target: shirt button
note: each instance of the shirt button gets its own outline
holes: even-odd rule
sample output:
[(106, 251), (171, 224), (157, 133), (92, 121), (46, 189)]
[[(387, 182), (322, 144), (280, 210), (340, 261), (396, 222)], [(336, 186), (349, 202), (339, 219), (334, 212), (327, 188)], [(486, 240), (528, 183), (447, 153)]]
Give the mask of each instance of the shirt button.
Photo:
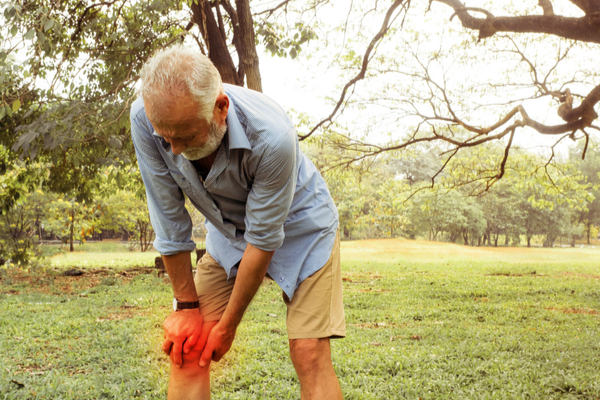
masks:
[(283, 276), (282, 278), (281, 276), (280, 281), (283, 282), (284, 280)]

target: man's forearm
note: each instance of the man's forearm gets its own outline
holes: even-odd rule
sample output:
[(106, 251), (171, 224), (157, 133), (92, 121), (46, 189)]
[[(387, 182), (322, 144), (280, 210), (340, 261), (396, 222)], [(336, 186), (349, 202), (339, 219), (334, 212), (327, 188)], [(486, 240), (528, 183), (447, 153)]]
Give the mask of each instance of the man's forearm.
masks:
[(269, 252), (256, 248), (248, 243), (239, 267), (231, 297), (227, 307), (221, 319), (221, 323), (229, 328), (234, 330), (239, 324), (247, 307), (258, 290), (266, 274), (270, 262), (274, 252)]
[(163, 255), (162, 258), (170, 278), (174, 293), (174, 297), (180, 301), (187, 302), (197, 301), (198, 299), (191, 269), (191, 259), (190, 252), (182, 252), (174, 255)]

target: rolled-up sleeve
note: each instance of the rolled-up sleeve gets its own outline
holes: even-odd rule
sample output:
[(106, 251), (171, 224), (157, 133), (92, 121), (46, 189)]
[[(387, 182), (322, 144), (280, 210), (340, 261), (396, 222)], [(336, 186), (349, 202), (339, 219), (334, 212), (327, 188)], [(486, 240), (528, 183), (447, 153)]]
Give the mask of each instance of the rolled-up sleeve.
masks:
[(196, 245), (191, 239), (193, 225), (190, 217), (185, 207), (185, 199), (182, 191), (173, 178), (157, 147), (156, 143), (151, 134), (151, 127), (142, 109), (134, 110), (140, 107), (133, 105), (131, 115), (131, 131), (139, 168), (146, 190), (148, 209), (151, 223), (155, 233), (154, 248), (163, 255), (169, 255), (196, 250)]
[(292, 127), (282, 138), (279, 142), (268, 146), (257, 168), (253, 183), (247, 200), (245, 221), (246, 231), (244, 235), (246, 242), (264, 251), (273, 251), (282, 246), (285, 236), (283, 227), (293, 200), (297, 177), (297, 141), (295, 131)]

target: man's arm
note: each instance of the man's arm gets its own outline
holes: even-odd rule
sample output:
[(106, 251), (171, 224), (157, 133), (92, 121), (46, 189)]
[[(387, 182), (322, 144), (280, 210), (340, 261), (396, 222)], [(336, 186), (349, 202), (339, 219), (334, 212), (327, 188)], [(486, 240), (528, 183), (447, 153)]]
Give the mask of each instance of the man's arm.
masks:
[(174, 297), (183, 302), (191, 302), (198, 301), (198, 297), (196, 291), (191, 266), (191, 252), (181, 252), (174, 255), (163, 255), (162, 257), (173, 288)]
[[(131, 113), (131, 132), (140, 171), (146, 191), (149, 215), (156, 237), (153, 245), (162, 254), (172, 254), (172, 256), (162, 256), (174, 286), (175, 296), (181, 296), (181, 301), (197, 301), (190, 268), (190, 253), (197, 245), (191, 240), (192, 222), (184, 207), (185, 199), (183, 193), (170, 172), (152, 136), (152, 128), (144, 113), (143, 105), (139, 98), (133, 105)], [(171, 314), (164, 323), (166, 340), (163, 344), (163, 350), (169, 354), (176, 365), (182, 366), (181, 350), (188, 351), (197, 341), (200, 333), (202, 322), (198, 309), (179, 311), (177, 315)], [(188, 333), (193, 336), (181, 337)], [(185, 348), (181, 347), (185, 341)]]
[[(182, 352), (186, 354), (196, 345), (201, 333), (203, 320), (198, 308), (186, 310), (174, 311), (168, 316), (163, 325), (165, 330), (165, 340), (162, 346), (163, 351), (170, 355), (174, 364), (182, 367), (183, 363)], [(163, 255), (163, 260), (173, 288), (174, 297), (183, 302), (193, 302), (198, 300), (192, 273), (190, 252), (183, 252), (173, 255)]]
[(274, 251), (264, 251), (248, 243), (239, 267), (231, 297), (224, 313), (220, 320), (211, 331), (200, 360), (200, 366), (203, 367), (209, 363), (211, 359), (218, 362), (222, 357), (230, 348), (234, 339), (237, 327), (241, 321), (244, 313), (246, 309), (257, 292), (265, 276)]

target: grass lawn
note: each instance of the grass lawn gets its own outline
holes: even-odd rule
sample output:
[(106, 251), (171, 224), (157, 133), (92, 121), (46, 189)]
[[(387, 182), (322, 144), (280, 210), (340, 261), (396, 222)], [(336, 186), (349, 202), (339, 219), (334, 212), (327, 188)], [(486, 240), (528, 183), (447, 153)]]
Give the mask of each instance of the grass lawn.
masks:
[[(346, 399), (600, 399), (600, 249), (476, 248), (440, 243), (394, 239), (342, 242), (342, 262), (348, 338), (332, 342), (334, 362)], [(49, 269), (33, 273), (9, 271), (0, 279), (0, 399), (165, 399), (168, 374), (167, 358), (159, 349), (162, 336), (162, 320), (170, 313), (171, 288), (156, 276), (125, 271), (134, 266), (152, 266), (156, 253), (106, 252), (85, 252), (54, 256)], [(299, 388), (288, 353), (285, 331), (285, 309), (278, 286), (266, 281), (253, 302), (238, 331), (233, 350), (214, 369), (213, 399), (299, 399)], [(74, 266), (85, 269), (105, 268), (103, 273), (71, 277), (61, 276), (60, 271)]]

